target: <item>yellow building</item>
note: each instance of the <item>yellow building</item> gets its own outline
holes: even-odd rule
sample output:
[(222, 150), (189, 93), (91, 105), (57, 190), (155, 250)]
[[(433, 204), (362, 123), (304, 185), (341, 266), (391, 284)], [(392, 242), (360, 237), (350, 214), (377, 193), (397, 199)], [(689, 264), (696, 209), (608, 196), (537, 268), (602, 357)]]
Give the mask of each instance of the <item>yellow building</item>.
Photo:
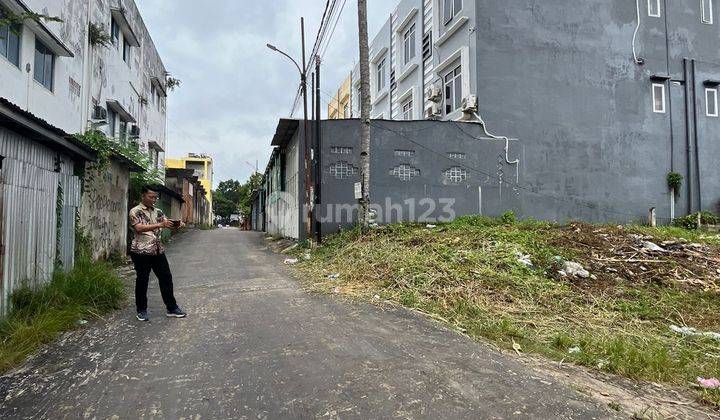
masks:
[(352, 118), (354, 114), (352, 108), (352, 74), (345, 79), (345, 80), (337, 91), (335, 95), (328, 105), (328, 119), (343, 119)]
[(213, 185), (213, 159), (209, 155), (189, 153), (187, 157), (183, 157), (178, 159), (166, 158), (165, 161), (165, 165), (167, 169), (193, 169), (201, 184), (207, 193), (208, 201), (210, 205), (210, 214), (213, 215), (212, 185)]

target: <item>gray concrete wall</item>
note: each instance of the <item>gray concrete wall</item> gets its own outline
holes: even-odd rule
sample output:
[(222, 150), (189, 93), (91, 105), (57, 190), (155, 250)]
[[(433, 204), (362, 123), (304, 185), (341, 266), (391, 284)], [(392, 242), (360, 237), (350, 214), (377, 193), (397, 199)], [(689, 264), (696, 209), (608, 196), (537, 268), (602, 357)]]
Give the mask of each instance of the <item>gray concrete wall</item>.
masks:
[[(371, 199), (380, 224), (402, 221), (419, 221), (431, 223), (449, 221), (460, 215), (475, 214), (497, 216), (508, 210), (519, 211), (520, 191), (514, 190), (509, 180), (515, 181), (515, 166), (506, 164), (504, 160), (505, 141), (483, 138), (478, 124), (432, 121), (373, 121), (371, 133), (372, 142), (371, 161)], [(360, 180), (359, 120), (330, 120), (322, 123), (322, 192), (318, 215), (322, 221), (323, 234), (335, 232), (341, 227), (351, 227), (356, 216), (354, 184)], [(451, 183), (445, 176), (445, 171), (457, 166), (466, 172), (466, 180)], [(400, 165), (406, 165), (419, 172), (409, 179), (399, 179)], [(511, 141), (511, 160), (517, 159), (519, 149)], [(337, 153), (338, 148), (345, 148), (346, 153)], [(349, 168), (338, 174), (339, 167)]]
[[(120, 165), (112, 160), (107, 167), (99, 171), (88, 169), (86, 173), (80, 216), (80, 225), (83, 230), (93, 241), (93, 258), (107, 258), (114, 254), (126, 255), (128, 224), (128, 199), (129, 173), (127, 168)], [(138, 203), (132, 203), (133, 207)]]
[[(661, 218), (670, 217), (670, 199), (665, 176), (672, 169), (686, 176), (677, 209), (679, 215), (701, 207), (716, 210), (720, 193), (717, 186), (718, 170), (709, 157), (716, 154), (719, 118), (705, 116), (704, 79), (720, 79), (717, 39), (717, 9), (714, 26), (700, 23), (700, 1), (671, 2), (660, 18), (647, 17), (647, 2), (641, 1), (641, 22), (636, 48), (646, 64), (637, 66), (632, 57), (632, 39), (636, 24), (635, 2), (590, 0), (578, 7), (577, 2), (568, 0), (524, 0), (512, 3), (478, 2), (476, 18), (477, 53), (473, 59), (477, 66), (477, 93), (482, 114), (492, 132), (518, 138), (525, 158), (520, 171), (528, 193), (523, 195), (522, 206), (525, 214), (548, 220), (583, 219), (597, 221), (623, 221), (644, 219), (648, 208), (656, 207)], [(666, 113), (653, 113), (650, 75), (669, 75), (674, 81), (663, 82), (670, 94)], [(683, 71), (683, 57), (698, 59), (695, 79)], [(693, 113), (693, 105), (697, 106), (697, 125)], [(689, 114), (684, 113), (687, 99)], [(698, 137), (695, 145), (695, 125)]]

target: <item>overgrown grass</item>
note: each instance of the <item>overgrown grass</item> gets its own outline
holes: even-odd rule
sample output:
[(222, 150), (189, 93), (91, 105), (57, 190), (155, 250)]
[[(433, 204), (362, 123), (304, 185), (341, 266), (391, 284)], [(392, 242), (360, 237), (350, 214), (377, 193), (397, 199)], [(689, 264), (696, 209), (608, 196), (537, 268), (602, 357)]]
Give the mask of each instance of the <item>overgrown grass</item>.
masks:
[(67, 273), (58, 270), (49, 284), (35, 288), (24, 287), (11, 295), (11, 309), (8, 315), (0, 321), (0, 373), (23, 360), (42, 345), (53, 340), (61, 333), (75, 327), (79, 320), (97, 317), (113, 309), (117, 309), (125, 298), (123, 284), (110, 263), (92, 260), (88, 253), (83, 252), (78, 257), (74, 268)]
[[(584, 258), (593, 251), (555, 245), (562, 235), (568, 235), (567, 229), (546, 223), (530, 221), (514, 223), (510, 218), (495, 219), (473, 216), (431, 229), (423, 225), (404, 224), (392, 225), (361, 235), (356, 231), (348, 231), (329, 238), (305, 260), (296, 265), (312, 287), (321, 291), (339, 293), (370, 300), (375, 296), (438, 316), (454, 327), (472, 336), (489, 339), (508, 349), (518, 343), (524, 352), (535, 353), (635, 379), (689, 386), (699, 376), (720, 376), (720, 342), (709, 338), (687, 337), (672, 332), (668, 327), (673, 324), (720, 332), (720, 296), (714, 292), (655, 284), (624, 281), (605, 287), (580, 287), (569, 281), (556, 280), (556, 255), (566, 259)], [(718, 238), (700, 237), (701, 233), (668, 228), (653, 229), (634, 227), (628, 230), (663, 238), (678, 237), (715, 244)], [(699, 396), (701, 400), (720, 407), (720, 391), (705, 391)], [(518, 254), (530, 255), (534, 267), (527, 267), (518, 260)]]

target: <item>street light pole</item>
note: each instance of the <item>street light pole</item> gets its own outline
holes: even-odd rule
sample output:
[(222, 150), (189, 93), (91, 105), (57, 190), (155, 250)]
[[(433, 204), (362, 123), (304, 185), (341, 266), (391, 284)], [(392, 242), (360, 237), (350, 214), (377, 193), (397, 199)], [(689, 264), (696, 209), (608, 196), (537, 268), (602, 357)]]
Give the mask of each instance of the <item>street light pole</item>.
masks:
[(302, 151), (304, 159), (305, 185), (304, 207), (300, 201), (298, 204), (307, 211), (305, 222), (306, 239), (312, 241), (313, 234), (312, 229), (312, 217), (313, 207), (311, 204), (311, 196), (314, 189), (311, 182), (310, 167), (310, 153), (308, 137), (309, 128), (308, 123), (307, 81), (307, 67), (305, 47), (305, 41), (304, 18), (301, 17), (301, 32), (302, 54), (302, 68), (292, 57), (271, 44), (265, 44), (269, 49), (282, 55), (289, 59), (296, 67), (300, 73), (301, 81), (301, 90), (304, 104), (303, 125), (303, 133), (299, 150)]
[(306, 220), (306, 238), (311, 244), (313, 240), (313, 218), (314, 208), (312, 196), (316, 193), (313, 186), (310, 173), (311, 169), (311, 156), (308, 138), (309, 134), (308, 115), (307, 82), (307, 66), (305, 46), (305, 41), (304, 18), (301, 17), (302, 60), (303, 67), (302, 76), (302, 86), (304, 106), (304, 113), (303, 122), (304, 124), (303, 143), (305, 170), (305, 204), (307, 213)]

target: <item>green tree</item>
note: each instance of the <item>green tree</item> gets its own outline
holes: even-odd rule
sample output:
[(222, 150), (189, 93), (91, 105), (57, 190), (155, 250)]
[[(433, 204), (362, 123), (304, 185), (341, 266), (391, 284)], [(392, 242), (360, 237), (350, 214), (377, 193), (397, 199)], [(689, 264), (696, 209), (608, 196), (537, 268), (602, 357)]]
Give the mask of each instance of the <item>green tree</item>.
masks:
[(237, 213), (237, 204), (225, 197), (223, 194), (216, 191), (213, 197), (213, 206), (215, 214), (225, 219), (229, 219), (230, 215)]
[(241, 213), (245, 216), (249, 216), (251, 211), (251, 207), (252, 201), (251, 202), (252, 193), (261, 186), (263, 177), (261, 173), (256, 172), (251, 175), (249, 179), (246, 183), (242, 185), (240, 192), (239, 207)]
[(239, 181), (232, 179), (220, 182), (217, 189), (213, 194), (217, 194), (232, 202), (236, 204), (240, 202), (241, 192), (242, 185)]
[(238, 181), (233, 179), (223, 181), (219, 184), (217, 189), (213, 192), (214, 210), (217, 215), (225, 219), (229, 219), (230, 215), (239, 213), (246, 216), (250, 215), (252, 192), (261, 186), (263, 176), (259, 173), (253, 173), (246, 182), (242, 184)]

